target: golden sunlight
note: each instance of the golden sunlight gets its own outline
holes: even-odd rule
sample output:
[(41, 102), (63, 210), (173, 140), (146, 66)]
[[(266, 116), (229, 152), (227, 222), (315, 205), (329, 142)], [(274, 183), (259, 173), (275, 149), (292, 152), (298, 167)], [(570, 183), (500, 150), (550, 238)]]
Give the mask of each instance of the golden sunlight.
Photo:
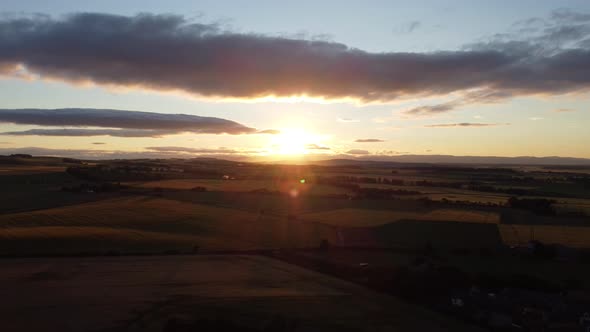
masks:
[(283, 129), (279, 135), (275, 135), (271, 140), (270, 151), (271, 154), (296, 155), (307, 154), (310, 149), (317, 148), (320, 144), (322, 140), (321, 136), (309, 133), (302, 129)]

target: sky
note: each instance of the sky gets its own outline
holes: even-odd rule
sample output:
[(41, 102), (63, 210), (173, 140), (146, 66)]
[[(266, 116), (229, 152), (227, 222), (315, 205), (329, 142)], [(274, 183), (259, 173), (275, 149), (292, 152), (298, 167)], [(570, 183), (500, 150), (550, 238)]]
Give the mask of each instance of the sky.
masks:
[(406, 155), (512, 156), (560, 156), (590, 158), (590, 131), (586, 130), (590, 120), (590, 1), (348, 1), (180, 1), (102, 1), (83, 3), (76, 1), (3, 1), (0, 17), (0, 154), (25, 153), (93, 158), (180, 157), (207, 156), (236, 159), (247, 158), (258, 160), (327, 157), (367, 158)]

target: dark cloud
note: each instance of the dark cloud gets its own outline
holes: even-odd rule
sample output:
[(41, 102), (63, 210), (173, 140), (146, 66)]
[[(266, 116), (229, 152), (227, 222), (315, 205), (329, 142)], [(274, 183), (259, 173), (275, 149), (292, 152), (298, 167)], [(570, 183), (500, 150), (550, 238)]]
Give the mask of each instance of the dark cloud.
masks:
[(179, 133), (172, 131), (144, 130), (116, 129), (31, 129), (29, 130), (6, 132), (0, 132), (0, 135), (23, 136), (61, 136), (84, 137), (101, 136), (124, 137), (128, 138), (139, 137), (150, 137), (154, 138)]
[[(106, 14), (86, 13), (69, 15), (59, 19), (41, 15), (26, 17), (3, 17), (0, 21), (0, 69), (8, 76), (20, 72), (73, 82), (93, 82), (98, 84), (117, 85), (186, 92), (206, 96), (248, 98), (273, 95), (277, 96), (306, 95), (333, 98), (349, 97), (365, 101), (391, 101), (402, 96), (427, 96), (483, 89), (509, 96), (533, 94), (557, 94), (586, 90), (590, 87), (590, 15), (561, 10), (544, 20), (547, 25), (538, 27), (530, 23), (526, 27), (530, 33), (523, 35), (517, 31), (500, 35), (465, 46), (463, 50), (426, 53), (371, 53), (333, 42), (221, 31), (217, 25), (196, 23), (181, 16), (143, 14), (131, 17)], [(448, 105), (433, 111), (447, 111), (457, 105)], [(415, 29), (419, 24), (411, 24), (410, 28)]]
[(0, 122), (4, 122), (22, 125), (33, 125), (55, 127), (101, 127), (101, 129), (75, 128), (45, 129), (34, 129), (22, 131), (0, 133), (4, 135), (29, 135), (52, 136), (97, 136), (104, 135), (120, 137), (157, 137), (185, 132), (204, 134), (250, 134), (259, 133), (256, 130), (232, 121), (219, 118), (180, 114), (170, 114), (104, 109), (87, 109), (72, 108), (68, 109), (0, 109)]
[(375, 139), (372, 138), (368, 139), (356, 139), (355, 142), (362, 143), (373, 143), (380, 142), (384, 142), (386, 141), (379, 139)]
[(166, 156), (162, 154), (146, 154), (142, 152), (111, 151), (109, 150), (77, 149), (56, 149), (36, 147), (23, 147), (21, 148), (0, 148), (0, 155), (21, 154), (28, 154), (36, 156), (44, 156), (67, 157), (86, 159), (119, 159), (150, 158), (158, 158), (173, 157), (171, 156)]
[(565, 51), (578, 49), (587, 40), (590, 35), (590, 14), (577, 12), (567, 9), (559, 9), (552, 12), (547, 18), (541, 17), (534, 17), (516, 22), (511, 29), (505, 33), (496, 34), (466, 46), (467, 50), (484, 50), (497, 49), (507, 54), (551, 57), (562, 54)]
[(445, 104), (433, 105), (421, 106), (402, 111), (404, 114), (412, 116), (426, 116), (433, 115), (441, 113), (448, 112), (454, 109), (459, 104), (456, 102), (450, 102)]
[(366, 150), (356, 149), (352, 149), (348, 151), (347, 150), (346, 154), (357, 155), (369, 155), (370, 153), (370, 152)]
[(459, 127), (487, 127), (498, 126), (511, 125), (508, 123), (450, 123), (448, 124), (440, 124), (426, 125), (423, 127), (434, 128), (440, 128)]
[(253, 156), (247, 151), (238, 152), (230, 149), (203, 149), (185, 150), (181, 147), (152, 147), (142, 151), (128, 151), (114, 150), (92, 149), (56, 149), (36, 147), (23, 147), (21, 148), (0, 148), (0, 155), (21, 154), (30, 154), (36, 156), (45, 156), (68, 157), (84, 159), (141, 159), (150, 158), (154, 159), (208, 157), (233, 160), (245, 160)]
[(102, 142), (94, 142), (91, 144), (96, 145), (103, 145), (107, 143)]
[(330, 148), (325, 146), (321, 146), (316, 144), (307, 144), (305, 147), (305, 149), (310, 150), (330, 150)]
[(512, 92), (486, 89), (476, 91), (470, 91), (460, 98), (448, 102), (435, 105), (431, 105), (421, 106), (402, 111), (403, 114), (411, 116), (430, 116), (448, 112), (455, 110), (457, 108), (475, 103), (484, 104), (496, 103), (515, 96)]

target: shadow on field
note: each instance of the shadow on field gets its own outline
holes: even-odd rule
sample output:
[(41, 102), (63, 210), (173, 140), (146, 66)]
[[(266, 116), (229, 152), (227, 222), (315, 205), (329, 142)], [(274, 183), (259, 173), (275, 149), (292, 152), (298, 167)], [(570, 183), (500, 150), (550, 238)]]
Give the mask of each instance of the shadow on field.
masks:
[(277, 315), (267, 322), (263, 328), (255, 328), (242, 325), (229, 320), (213, 319), (205, 319), (193, 320), (182, 317), (173, 317), (168, 320), (163, 328), (163, 332), (190, 332), (194, 331), (211, 332), (269, 332), (273, 331), (282, 332), (289, 332), (296, 331), (298, 324), (297, 320), (291, 320)]

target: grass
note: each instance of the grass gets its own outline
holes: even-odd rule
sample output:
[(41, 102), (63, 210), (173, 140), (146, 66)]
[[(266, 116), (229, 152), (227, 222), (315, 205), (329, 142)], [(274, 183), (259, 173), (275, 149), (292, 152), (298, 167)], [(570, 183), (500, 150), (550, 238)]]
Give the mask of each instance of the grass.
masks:
[(234, 210), (192, 204), (169, 200), (145, 197), (128, 197), (44, 210), (6, 215), (0, 216), (0, 227), (53, 226), (93, 226), (131, 228), (139, 227), (142, 229), (163, 230), (171, 232), (185, 232), (189, 229), (183, 229), (182, 224), (190, 226), (190, 221), (210, 222), (222, 217), (228, 218), (238, 221), (251, 221), (256, 219), (256, 215)]
[(85, 194), (65, 192), (60, 190), (62, 186), (75, 186), (83, 182), (65, 173), (55, 173), (19, 174), (8, 175), (0, 173), (0, 214), (45, 209), (100, 200), (119, 195), (116, 193)]
[[(196, 244), (203, 246), (211, 242), (201, 237), (189, 235), (171, 234), (132, 229), (86, 226), (41, 226), (37, 227), (19, 227), (0, 229), (0, 252), (5, 255), (63, 254), (125, 252), (163, 252), (169, 250), (173, 250), (185, 252), (190, 252)], [(24, 242), (28, 246), (23, 246)]]
[(541, 225), (530, 226), (528, 225), (498, 225), (502, 239), (507, 244), (512, 245), (525, 244), (532, 240), (537, 240), (549, 244), (560, 244), (572, 247), (581, 248), (586, 248), (590, 247), (590, 227), (563, 226)]
[[(137, 250), (156, 251), (166, 247), (172, 249), (186, 249), (198, 245), (205, 250), (270, 248), (283, 247), (304, 247), (317, 246), (324, 237), (334, 242), (335, 236), (334, 230), (327, 226), (288, 221), (284, 218), (228, 208), (211, 206), (158, 198), (134, 197), (132, 198), (120, 198), (38, 211), (9, 214), (0, 216), (0, 247), (6, 253), (18, 251), (43, 253), (92, 250), (100, 251), (117, 250), (130, 251)], [(27, 243), (27, 249), (21, 244)]]
[(472, 210), (446, 209), (441, 209), (425, 212), (402, 211), (388, 210), (375, 210), (346, 208), (327, 211), (303, 214), (301, 219), (308, 222), (317, 222), (335, 226), (350, 227), (370, 227), (377, 226), (406, 219), (426, 221), (450, 221), (480, 223), (499, 223), (500, 219), (499, 215), (494, 213)]
[(538, 190), (542, 191), (569, 196), (573, 196), (578, 198), (582, 198), (589, 199), (590, 197), (590, 189), (581, 184), (561, 183), (554, 183), (550, 184), (547, 184), (539, 187)]
[[(347, 233), (332, 225), (344, 226), (342, 223), (327, 224), (306, 221), (305, 216), (290, 221), (285, 215), (258, 212), (152, 197), (124, 197), (49, 209), (0, 215), (0, 249), (4, 254), (17, 253), (21, 254), (79, 252), (89, 251), (102, 252), (114, 250), (123, 252), (134, 251), (158, 252), (169, 249), (186, 251), (197, 245), (204, 250), (279, 248), (284, 247), (315, 247), (324, 239), (339, 245), (355, 245), (359, 234)], [(360, 239), (368, 233), (379, 238), (372, 246), (419, 246), (429, 242), (447, 244), (457, 241), (470, 241), (469, 237), (465, 236), (463, 223), (436, 221), (426, 224), (402, 223), (392, 228), (388, 225), (360, 230)], [(444, 209), (424, 213), (422, 218), (428, 220), (444, 220), (450, 218), (461, 218), (488, 222), (492, 217), (484, 213)], [(400, 218), (421, 217), (417, 214), (388, 211), (352, 209), (357, 216), (376, 215), (384, 221), (392, 217)], [(350, 209), (327, 211), (332, 220), (340, 220), (338, 216), (352, 216)], [(483, 236), (483, 243), (487, 242), (488, 235), (475, 232), (472, 239)], [(365, 222), (354, 226), (368, 226)], [(466, 226), (470, 231), (474, 226)]]

